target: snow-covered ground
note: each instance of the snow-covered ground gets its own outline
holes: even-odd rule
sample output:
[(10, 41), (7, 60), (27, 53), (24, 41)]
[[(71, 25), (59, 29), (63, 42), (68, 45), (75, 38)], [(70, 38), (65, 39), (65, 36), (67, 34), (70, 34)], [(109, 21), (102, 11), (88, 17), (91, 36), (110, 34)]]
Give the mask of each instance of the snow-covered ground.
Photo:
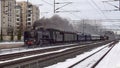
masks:
[(0, 42), (0, 49), (3, 49), (14, 48), (20, 47), (24, 45), (24, 42)]
[(24, 42), (0, 42), (0, 45), (11, 44), (24, 44)]
[[(119, 43), (115, 45), (115, 46), (110, 52), (102, 61), (96, 68), (120, 68), (120, 64), (118, 63), (120, 63), (119, 59), (120, 60), (119, 56), (120, 57), (119, 51), (120, 53), (120, 41)], [(68, 59), (64, 62), (60, 62), (56, 64), (46, 67), (44, 68), (67, 68), (75, 63), (88, 56), (91, 54), (92, 54), (97, 51), (109, 45), (111, 43), (107, 44), (103, 46), (99, 47), (88, 52), (86, 52), (82, 54), (77, 56), (76, 58)], [(95, 57), (94, 55), (92, 59), (87, 59), (85, 63), (84, 61), (83, 63), (78, 65), (75, 67), (73, 68), (92, 68), (90, 66), (95, 62), (99, 59), (98, 58), (102, 56), (104, 52), (105, 53), (109, 48), (110, 47), (108, 47), (103, 50), (99, 52), (101, 53), (98, 53)], [(16, 59), (11, 60), (7, 61), (3, 61), (0, 63), (15, 61), (15, 60), (19, 60), (30, 57), (41, 55), (46, 54), (59, 52), (69, 49), (68, 47), (67, 49), (63, 49), (56, 51), (46, 53), (35, 55), (30, 56)], [(34, 50), (39, 49), (43, 49), (50, 48), (52, 47), (46, 47), (44, 48), (37, 48)], [(67, 45), (61, 45), (64, 46), (69, 46)], [(60, 46), (54, 46), (57, 47), (62, 47)], [(22, 50), (25, 51), (30, 51), (28, 50)], [(69, 45), (73, 45), (75, 44), (71, 44)], [(33, 50), (35, 49), (31, 49), (29, 50)], [(84, 44), (83, 46), (85, 46)]]
[(78, 67), (85, 68), (92, 68), (93, 65), (106, 53), (109, 49), (108, 47), (106, 48), (94, 55), (84, 61), (77, 65), (72, 68), (80, 68)]
[[(105, 57), (95, 68), (120, 68), (120, 41), (119, 43), (115, 45), (115, 46)], [(46, 67), (44, 68), (67, 68), (75, 63), (79, 61), (83, 58), (87, 56), (100, 49), (105, 46), (101, 46), (103, 47), (100, 47), (89, 52), (87, 52), (81, 55), (79, 55), (75, 58), (69, 59), (64, 62), (60, 62), (56, 64)], [(105, 49), (99, 53), (97, 54), (95, 54), (97, 55), (92, 57), (94, 58), (88, 59), (84, 62), (79, 64), (80, 65), (78, 65), (73, 68), (92, 68), (90, 66), (94, 63), (95, 63), (97, 58), (99, 58), (102, 54), (106, 52), (107, 49), (108, 51), (108, 48)]]
[[(33, 48), (32, 49), (23, 47), (17, 48), (4, 49), (1, 49), (0, 51), (0, 55), (9, 54), (15, 53), (24, 52), (36, 50), (40, 50), (45, 49), (54, 48), (67, 46), (73, 46), (78, 44), (79, 43), (76, 43), (72, 44), (68, 44), (56, 46), (51, 46), (45, 47)], [(82, 46), (84, 46), (83, 44)]]
[(38, 56), (45, 55), (46, 54), (50, 54), (62, 52), (67, 50), (75, 48), (81, 47), (83, 46), (74, 46), (76, 47), (71, 47), (58, 50), (49, 52), (38, 54), (33, 55), (24, 57), (22, 57), (10, 60), (4, 61), (0, 61), (0, 65), (2, 63), (10, 62), (18, 60), (20, 60), (33, 57)]
[[(30, 51), (37, 50), (45, 49), (54, 48), (67, 46), (71, 46), (78, 45), (78, 43), (73, 43), (75, 44), (67, 44), (56, 46), (49, 46), (45, 47), (33, 48), (32, 49), (23, 47), (15, 48), (2, 49), (0, 47), (0, 55), (7, 54), (15, 53), (22, 52)], [(102, 42), (98, 42), (97, 43), (93, 43), (93, 44), (97, 44)], [(10, 45), (5, 45), (8, 46), (12, 46)], [(80, 45), (83, 46), (85, 45)], [(89, 43), (90, 43), (90, 42), (89, 41)], [(9, 43), (8, 42), (8, 44), (9, 44)], [(1, 46), (1, 45), (0, 44), (0, 46)], [(18, 45), (17, 44), (17, 46), (18, 46)]]
[[(69, 59), (64, 62), (60, 62), (56, 64), (46, 67), (44, 68), (67, 68), (77, 62), (88, 56), (101, 49), (104, 47), (110, 45), (108, 44), (104, 46), (102, 46), (97, 48), (92, 50), (93, 51), (87, 52), (86, 52), (83, 54), (79, 55), (75, 58)], [(92, 63), (98, 60), (109, 48), (106, 48), (99, 53), (91, 58), (87, 60), (84, 61), (86, 62), (84, 62), (80, 65), (73, 68), (91, 68), (89, 67), (93, 64)], [(96, 58), (98, 59), (95, 59)], [(90, 62), (90, 63), (89, 64), (89, 62)]]
[(108, 53), (106, 57), (98, 64), (96, 68), (120, 68), (120, 41), (119, 43), (115, 45), (115, 47), (109, 52), (111, 53)]
[[(47, 53), (35, 54), (36, 55), (26, 56), (26, 57), (16, 58), (17, 59), (7, 60), (7, 61), (0, 61), (0, 65), (1, 63), (12, 62), (12, 61), (16, 61), (16, 60), (22, 60), (22, 59), (30, 58), (30, 57), (40, 56), (40, 55), (45, 55), (45, 54), (59, 53), (59, 52), (63, 52), (63, 51), (69, 50), (69, 49), (78, 48), (78, 47), (82, 47), (87, 45), (75, 46), (75, 47), (64, 48), (64, 49), (56, 50), (56, 51), (46, 52)], [(106, 46), (104, 46), (97, 49), (100, 49)], [(74, 44), (70, 44), (70, 45), (74, 45)], [(93, 44), (95, 44), (94, 42)], [(66, 46), (68, 46), (67, 44)], [(64, 45), (65, 46), (65, 45)], [(107, 46), (107, 45), (106, 45)], [(58, 46), (57, 46), (58, 47)], [(60, 46), (59, 47), (60, 47)], [(51, 48), (51, 47), (50, 48)], [(43, 49), (43, 48), (42, 48)], [(84, 57), (84, 56), (83, 57)], [(56, 67), (55, 67), (56, 68)]]

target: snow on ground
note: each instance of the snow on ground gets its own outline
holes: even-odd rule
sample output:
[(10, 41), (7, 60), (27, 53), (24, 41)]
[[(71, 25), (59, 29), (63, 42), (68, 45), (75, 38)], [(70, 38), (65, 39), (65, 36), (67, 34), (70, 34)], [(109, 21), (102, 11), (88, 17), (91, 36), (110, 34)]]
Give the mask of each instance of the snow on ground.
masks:
[(22, 47), (24, 44), (24, 42), (0, 42), (0, 49), (4, 49), (13, 48)]
[(0, 51), (0, 55), (9, 54), (15, 53), (24, 52), (30, 51), (37, 50), (47, 49), (60, 47), (69, 46), (77, 45), (79, 43), (74, 43), (76, 44), (68, 44), (56, 46), (52, 46), (44, 47), (34, 48), (30, 49), (32, 48), (24, 48), (26, 47), (22, 48), (24, 47), (16, 48), (5, 49), (1, 49)]
[(92, 68), (93, 65), (106, 53), (109, 49), (109, 47), (106, 48), (94, 55), (85, 60), (79, 64), (73, 67), (74, 68), (81, 68), (79, 67), (84, 68)]
[[(25, 48), (22, 47), (18, 48), (14, 48), (4, 49), (0, 49), (0, 55), (9, 54), (15, 53), (24, 52), (36, 50), (48, 49), (53, 48), (62, 47), (67, 46), (71, 46), (78, 45), (78, 43), (73, 43), (75, 44), (67, 44), (56, 46), (51, 46), (43, 47), (35, 48), (29, 49), (31, 48), (27, 48), (23, 47)], [(98, 42), (97, 43), (93, 43), (93, 44), (97, 44), (102, 42)], [(80, 45), (83, 46), (85, 45)]]
[[(45, 53), (38, 54), (27, 56), (14, 59), (5, 61), (0, 61), (0, 65), (2, 63), (10, 62), (18, 60), (20, 60), (28, 58), (32, 58), (32, 57), (44, 55), (49, 54), (57, 53), (65, 51), (71, 49), (81, 47), (83, 46), (75, 46), (76, 47), (71, 47), (58, 50), (49, 52), (45, 52)], [(82, 45), (84, 46), (86, 45)]]
[(5, 44), (3, 45), (8, 44), (24, 44), (24, 42), (0, 42), (0, 45), (2, 45)]
[[(76, 48), (85, 46), (87, 45), (80, 45), (82, 46), (78, 46), (66, 48), (54, 51), (44, 53), (40, 54), (37, 54), (29, 56), (19, 58), (10, 60), (4, 61), (0, 61), (0, 63), (13, 62), (11, 61), (19, 60), (32, 57), (38, 56), (46, 54), (56, 53), (66, 51), (66, 50)], [(74, 44), (69, 44), (72, 45)], [(32, 50), (34, 50), (33, 48)]]
[[(109, 44), (102, 46), (92, 50), (93, 51), (87, 52), (86, 52), (83, 54), (79, 55), (75, 58), (69, 59), (64, 62), (60, 62), (56, 64), (46, 67), (44, 68), (67, 68), (75, 63), (88, 56), (91, 54), (92, 54), (97, 51), (103, 48), (104, 47), (109, 45), (110, 43)], [(106, 51), (108, 49), (107, 47)], [(95, 58), (94, 56), (93, 58)], [(78, 68), (80, 68), (79, 66)], [(83, 68), (82, 66), (81, 68)], [(105, 50), (104, 49), (104, 51), (105, 51)], [(102, 50), (102, 52), (103, 52), (103, 51)], [(85, 66), (84, 65), (84, 67), (85, 67)]]
[(120, 68), (120, 41), (119, 43), (115, 45), (115, 47), (109, 52), (111, 53), (108, 53), (106, 57), (98, 64), (96, 68)]

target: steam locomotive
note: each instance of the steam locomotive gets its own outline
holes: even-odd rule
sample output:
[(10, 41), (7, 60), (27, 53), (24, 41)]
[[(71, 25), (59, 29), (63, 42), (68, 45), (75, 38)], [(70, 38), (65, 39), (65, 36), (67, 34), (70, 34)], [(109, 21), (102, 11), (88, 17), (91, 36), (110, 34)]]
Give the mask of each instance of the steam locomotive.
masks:
[(68, 32), (55, 29), (49, 28), (50, 29), (45, 29), (41, 28), (41, 29), (26, 31), (24, 33), (24, 41), (25, 45), (30, 46), (40, 46), (44, 44), (49, 44), (64, 43), (76, 42), (85, 41), (89, 41), (104, 40), (108, 40), (108, 37), (106, 36), (100, 36), (98, 35), (94, 36), (87, 34), (89, 35), (85, 34), (79, 34), (72, 32)]

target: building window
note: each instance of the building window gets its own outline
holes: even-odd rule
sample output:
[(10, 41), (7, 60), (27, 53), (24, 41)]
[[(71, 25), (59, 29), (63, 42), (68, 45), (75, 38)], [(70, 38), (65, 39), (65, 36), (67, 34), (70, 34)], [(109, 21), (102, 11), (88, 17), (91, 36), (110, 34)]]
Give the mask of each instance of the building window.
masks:
[(31, 17), (31, 14), (28, 14), (28, 17)]
[(28, 25), (31, 25), (31, 22), (28, 22)]
[(20, 19), (17, 19), (17, 21), (20, 21)]
[(31, 14), (33, 12), (30, 10), (28, 10), (28, 14)]
[(28, 21), (31, 21), (31, 18), (28, 18)]
[(5, 22), (2, 23), (5, 24)]
[(19, 13), (20, 10), (16, 10), (16, 13)]
[(18, 25), (19, 25), (19, 23), (15, 23)]
[(17, 27), (17, 31), (19, 28), (20, 27)]
[(19, 17), (19, 15), (16, 15), (16, 17)]
[(28, 8), (31, 8), (32, 6), (33, 5), (28, 5)]

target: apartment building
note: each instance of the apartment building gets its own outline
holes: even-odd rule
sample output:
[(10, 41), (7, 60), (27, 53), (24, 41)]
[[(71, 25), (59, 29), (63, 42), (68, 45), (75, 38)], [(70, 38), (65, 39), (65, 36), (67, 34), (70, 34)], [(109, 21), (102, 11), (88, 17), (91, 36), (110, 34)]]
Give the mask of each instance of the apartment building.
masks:
[(11, 35), (17, 36), (19, 31), (21, 30), (23, 31), (28, 29), (32, 29), (32, 26), (35, 21), (39, 19), (39, 8), (36, 6), (28, 2), (24, 1), (20, 2), (16, 2), (16, 0), (0, 0), (0, 35), (3, 36), (4, 40), (9, 40)]
[(3, 36), (7, 36), (15, 33), (13, 33), (14, 31), (15, 17), (15, 5), (16, 1), (14, 0), (0, 0), (0, 22), (2, 31), (1, 29), (0, 31), (0, 35), (2, 33)]
[(16, 19), (14, 33), (15, 31), (15, 35), (18, 35), (19, 31), (23, 30), (22, 29), (22, 9), (20, 5), (16, 4), (15, 8), (16, 7), (15, 11), (16, 9)]
[(32, 4), (28, 2), (28, 3), (25, 1), (21, 1), (23, 2), (17, 2), (17, 4), (21, 6), (22, 12), (22, 22), (23, 30), (33, 29), (32, 28), (32, 26), (35, 21), (39, 19), (39, 8), (37, 6), (33, 5)]
[(39, 11), (39, 7), (35, 5), (33, 5), (33, 21), (31, 22), (33, 22), (39, 19), (39, 14), (40, 16)]

